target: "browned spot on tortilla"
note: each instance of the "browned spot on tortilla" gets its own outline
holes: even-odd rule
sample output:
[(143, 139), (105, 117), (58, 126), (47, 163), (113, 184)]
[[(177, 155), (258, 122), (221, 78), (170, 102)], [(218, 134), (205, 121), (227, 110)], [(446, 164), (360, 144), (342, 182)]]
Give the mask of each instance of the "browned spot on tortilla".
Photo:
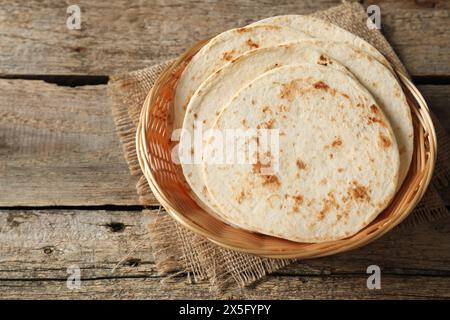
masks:
[(268, 129), (272, 129), (274, 127), (275, 119), (271, 119), (268, 121), (266, 121), (266, 128)]
[(271, 167), (271, 163), (261, 163), (259, 157), (256, 163), (252, 165), (252, 172), (256, 174), (260, 174), (262, 169), (267, 169)]
[(387, 126), (385, 122), (381, 119), (376, 117), (369, 117), (368, 122), (369, 125), (371, 125), (375, 123), (377, 123), (384, 127), (386, 127)]
[(377, 106), (373, 104), (373, 105), (370, 106), (370, 109), (372, 113), (377, 114), (379, 113), (378, 107)]
[[(304, 201), (304, 197), (302, 195), (298, 194), (299, 195), (292, 196), (292, 198), (294, 201), (294, 203), (292, 207), (292, 211), (294, 212), (298, 212), (300, 211), (300, 207), (303, 203)], [(286, 199), (290, 196), (287, 194), (285, 194), (285, 199)]]
[(241, 28), (236, 29), (236, 32), (241, 33), (246, 33), (251, 31), (251, 29), (243, 27)]
[(264, 175), (266, 176), (262, 176), (263, 180), (263, 185), (273, 185), (280, 186), (281, 184), (277, 176), (273, 175)]
[(334, 156), (331, 152), (329, 155), (330, 160), (331, 158), (332, 160)]
[(296, 162), (296, 164), (299, 170), (305, 170), (306, 168), (306, 163), (300, 159), (299, 158)]
[(241, 122), (245, 127), (247, 124), (247, 120), (246, 119), (242, 119)]
[(379, 135), (379, 145), (384, 148), (388, 148), (392, 145), (392, 141), (387, 137), (380, 132)]
[(344, 98), (349, 99), (349, 96), (347, 94), (343, 93), (340, 94), (344, 97)]
[(324, 203), (320, 212), (319, 213), (318, 219), (321, 220), (323, 220), (324, 219), (327, 212), (331, 209), (328, 203)]
[(338, 209), (340, 208), (340, 206), (335, 197), (332, 191), (327, 194), (327, 196), (322, 202), (322, 209), (320, 210), (318, 219), (321, 220), (323, 220), (328, 212), (333, 208)]
[(273, 128), (275, 123), (275, 119), (271, 119), (267, 121), (256, 126), (258, 127), (255, 128), (260, 129), (262, 128), (267, 129), (271, 129)]
[(290, 106), (283, 105), (279, 105), (278, 107), (278, 111), (281, 112), (289, 112), (290, 110)]
[(247, 43), (248, 46), (253, 49), (256, 49), (260, 47), (259, 44), (258, 44), (254, 42), (253, 42), (251, 38), (249, 38), (246, 43)]
[(363, 107), (363, 104), (359, 103), (357, 103), (356, 106), (360, 108)]
[(333, 147), (337, 147), (342, 145), (342, 139), (339, 137), (337, 137), (332, 141), (331, 146)]
[(254, 104), (256, 103), (254, 99), (252, 99), (251, 102), (252, 105), (256, 105)]
[(241, 204), (245, 198), (245, 192), (243, 191), (241, 191), (238, 196), (236, 200), (237, 200), (239, 204)]
[(201, 122), (204, 124), (206, 124), (207, 120), (205, 119)]
[(318, 89), (322, 89), (326, 90), (329, 89), (329, 86), (325, 83), (322, 81), (318, 81), (313, 84), (314, 88)]
[(281, 64), (277, 63), (274, 64), (270, 66), (266, 69), (266, 72), (272, 70), (281, 66)]
[(333, 207), (338, 208), (340, 207), (336, 200), (336, 199), (333, 192), (329, 191), (327, 195), (327, 199), (325, 201), (329, 202)]
[(296, 204), (301, 205), (303, 203), (304, 199), (305, 198), (301, 195), (299, 194), (294, 196), (293, 197), (293, 198)]
[(194, 119), (197, 119), (198, 118), (198, 114), (196, 113), (193, 114)]
[(192, 177), (192, 172), (189, 172), (188, 175), (188, 177)]
[(295, 96), (295, 93), (298, 89), (298, 82), (295, 80), (293, 80), (287, 83), (283, 84), (279, 95), (281, 97), (280, 98), (288, 100), (290, 102), (292, 102)]
[(263, 107), (262, 110), (264, 113), (268, 112), (272, 113), (272, 111), (270, 107), (270, 106), (267, 105)]
[(202, 189), (202, 193), (205, 194), (207, 193), (207, 187), (204, 185)]
[(327, 179), (325, 178), (323, 178), (320, 182), (321, 185), (323, 185), (327, 183)]
[(321, 54), (319, 58), (319, 61), (316, 63), (326, 66), (329, 64), (333, 64), (332, 63), (327, 56), (326, 56), (322, 54)]
[(343, 168), (339, 168), (336, 170), (340, 173), (344, 171), (344, 169)]
[(235, 50), (230, 50), (232, 51), (227, 51), (223, 53), (222, 59), (227, 61), (231, 61), (233, 59), (233, 55), (235, 52)]
[[(331, 94), (332, 96), (336, 95), (336, 90), (328, 86), (325, 82), (321, 81), (318, 81), (313, 84), (313, 86), (314, 88), (320, 90), (324, 90)], [(320, 98), (323, 100), (324, 100), (324, 97)]]
[(370, 201), (370, 196), (369, 196), (367, 188), (359, 183), (358, 181), (354, 180), (353, 180), (347, 190), (347, 195), (352, 199), (359, 201)]

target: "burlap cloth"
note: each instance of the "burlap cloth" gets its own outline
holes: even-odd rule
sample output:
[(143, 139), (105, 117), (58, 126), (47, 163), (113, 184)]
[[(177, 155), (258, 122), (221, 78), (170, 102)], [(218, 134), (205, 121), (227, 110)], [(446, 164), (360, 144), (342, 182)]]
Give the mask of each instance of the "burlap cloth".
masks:
[[(195, 280), (209, 280), (212, 289), (220, 291), (225, 288), (234, 287), (243, 287), (295, 261), (262, 258), (223, 249), (186, 229), (177, 223), (164, 212), (158, 213), (149, 225), (149, 234), (158, 271), (162, 274), (168, 274), (176, 272), (186, 273)], [(135, 133), (142, 105), (155, 80), (161, 72), (171, 61), (163, 63), (133, 72), (112, 76), (108, 85), (113, 104), (113, 114), (117, 130), (122, 142), (124, 153), (132, 175), (139, 176), (139, 181), (136, 187), (142, 204), (150, 205), (151, 192), (147, 183), (140, 170), (135, 149)], [(434, 177), (427, 193), (408, 219), (410, 223), (418, 223), (435, 220), (448, 214), (446, 207), (439, 194), (439, 189), (448, 188), (450, 155), (450, 140), (442, 126), (435, 120), (439, 147), (438, 158)], [(313, 16), (327, 20), (355, 34), (369, 42), (381, 51), (397, 68), (406, 71), (404, 67), (390, 45), (379, 30), (369, 30), (366, 25), (367, 15), (364, 9), (358, 2), (345, 2), (340, 5), (327, 10), (314, 13)]]

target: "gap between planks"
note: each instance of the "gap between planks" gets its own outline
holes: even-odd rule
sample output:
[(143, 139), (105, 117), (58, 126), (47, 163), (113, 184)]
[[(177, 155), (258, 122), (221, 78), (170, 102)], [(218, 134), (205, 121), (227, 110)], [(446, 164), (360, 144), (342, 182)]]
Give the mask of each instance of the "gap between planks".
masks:
[[(0, 79), (21, 80), (39, 80), (49, 84), (54, 84), (58, 86), (67, 87), (77, 87), (91, 85), (89, 86), (102, 85), (106, 85), (109, 80), (109, 75), (41, 75), (35, 74), (37, 75), (8, 75), (0, 76)], [(450, 85), (450, 76), (413, 76), (412, 78), (415, 85)]]

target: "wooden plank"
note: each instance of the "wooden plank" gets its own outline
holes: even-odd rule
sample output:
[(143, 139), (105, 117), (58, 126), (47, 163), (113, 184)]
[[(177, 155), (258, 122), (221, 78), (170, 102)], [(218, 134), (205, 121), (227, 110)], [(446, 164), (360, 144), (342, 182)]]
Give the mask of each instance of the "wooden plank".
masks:
[[(146, 238), (147, 231), (145, 226), (147, 221), (157, 212), (145, 211), (63, 210), (2, 210), (0, 216), (0, 278), (67, 278), (67, 268), (71, 265), (79, 265), (86, 277), (122, 276), (131, 272), (135, 275), (155, 274), (154, 265), (150, 244)], [(126, 262), (114, 274), (111, 272), (116, 264), (124, 257), (135, 249), (136, 252), (130, 256), (131, 261), (135, 260), (134, 265)], [(136, 259), (140, 260), (138, 264)]]
[(445, 86), (443, 85), (419, 85), (418, 88), (424, 97), (428, 105), (439, 121), (446, 130), (449, 135), (450, 133), (450, 85)]
[[(225, 1), (169, 0), (150, 2), (117, 0), (100, 3), (84, 0), (76, 1), (81, 8), (82, 30), (68, 30), (66, 26), (66, 3), (54, 0), (28, 2), (16, 1), (2, 1), (0, 8), (0, 75), (47, 74), (78, 74), (103, 75), (141, 68), (175, 57), (197, 41), (211, 36), (230, 28), (243, 25), (268, 16), (297, 13), (304, 14), (336, 5), (340, 0), (301, 1), (293, 0), (262, 1), (242, 0)], [(415, 5), (408, 1), (393, 2), (388, 0), (376, 1), (381, 7), (383, 30), (413, 75), (450, 75), (450, 66), (448, 55), (450, 47), (449, 2), (444, 0), (433, 1), (434, 5)], [(375, 2), (365, 0), (366, 6)]]
[[(109, 204), (118, 205), (139, 205), (135, 190), (135, 179), (129, 174), (115, 130), (110, 109), (111, 104), (104, 85), (69, 88), (37, 81), (11, 80), (0, 80), (0, 89), (3, 94), (0, 103), (0, 206), (95, 205)], [(418, 86), (432, 109), (450, 134), (450, 86), (440, 85)]]
[[(133, 212), (123, 211), (52, 210), (1, 210), (0, 215), (0, 298), (26, 297), (31, 298), (181, 298), (211, 298), (208, 285), (203, 282), (191, 286), (185, 276), (179, 276), (162, 285), (156, 269), (145, 225), (157, 211)], [(425, 224), (394, 230), (387, 235), (366, 247), (336, 256), (300, 262), (278, 272), (257, 284), (255, 288), (237, 294), (242, 298), (326, 298), (449, 297), (450, 287), (450, 221), (444, 220), (431, 224)], [(382, 290), (368, 291), (365, 284), (367, 278), (366, 267), (373, 264), (379, 265), (382, 271)], [(74, 265), (80, 266), (82, 289), (73, 291), (66, 288), (67, 268)]]
[(112, 118), (110, 102), (106, 92), (106, 86), (86, 86), (74, 88), (62, 87), (45, 83), (41, 81), (0, 80), (0, 89), (3, 95), (0, 104), (0, 206), (96, 205), (110, 204), (121, 205), (138, 205), (138, 198), (135, 191), (136, 179), (129, 174)]
[[(148, 211), (58, 210), (2, 210), (0, 214), (0, 278), (65, 278), (68, 265), (77, 264), (83, 269), (84, 275), (89, 278), (130, 275), (136, 276), (155, 273), (154, 261), (147, 235), (145, 225), (156, 211)], [(395, 230), (385, 237), (365, 247), (348, 253), (326, 258), (304, 261), (281, 272), (287, 274), (303, 275), (364, 273), (368, 265), (377, 264), (387, 273), (395, 274), (450, 275), (450, 221), (444, 221), (431, 224), (427, 224)], [(126, 261), (112, 273), (112, 270), (124, 256)]]
[(222, 295), (216, 295), (210, 291), (208, 284), (204, 282), (193, 285), (188, 283), (187, 279), (178, 277), (161, 284), (161, 278), (127, 278), (82, 280), (80, 289), (67, 289), (66, 280), (47, 280), (25, 281), (12, 280), (0, 281), (0, 298), (5, 299), (161, 299), (211, 299), (215, 298), (252, 299), (258, 300), (265, 299), (370, 299), (450, 299), (450, 278), (446, 277), (400, 276), (386, 276), (382, 278), (381, 290), (368, 290), (366, 286), (367, 276), (357, 275), (355, 276), (335, 276), (325, 277), (297, 276), (293, 277), (271, 276), (249, 289), (229, 291)]

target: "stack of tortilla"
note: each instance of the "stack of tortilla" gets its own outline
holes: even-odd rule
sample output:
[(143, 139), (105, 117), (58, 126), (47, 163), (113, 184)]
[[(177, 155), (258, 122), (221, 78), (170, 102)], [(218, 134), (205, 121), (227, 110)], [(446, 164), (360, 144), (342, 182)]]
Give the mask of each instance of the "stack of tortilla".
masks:
[[(389, 63), (379, 51), (360, 38), (332, 24), (308, 16), (289, 15), (268, 18), (244, 27), (226, 31), (211, 39), (191, 60), (178, 81), (174, 102), (174, 127), (182, 129), (179, 144), (181, 164), (184, 175), (199, 205), (229, 224), (248, 230), (300, 242), (324, 242), (352, 236), (374, 220), (388, 205), (406, 177), (413, 153), (413, 127), (409, 106), (401, 87)], [(237, 143), (224, 133), (244, 131), (244, 143)], [(238, 159), (233, 154), (246, 154)]]

